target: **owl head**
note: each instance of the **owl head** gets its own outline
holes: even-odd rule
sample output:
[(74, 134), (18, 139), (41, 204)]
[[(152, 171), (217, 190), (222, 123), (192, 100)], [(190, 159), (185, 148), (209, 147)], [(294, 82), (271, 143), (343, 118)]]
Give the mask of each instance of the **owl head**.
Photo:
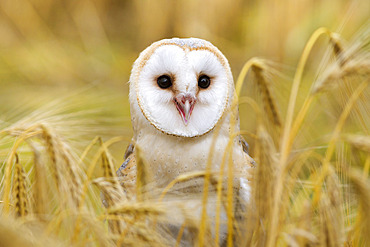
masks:
[(154, 43), (143, 51), (134, 63), (130, 79), (130, 89), (131, 115), (136, 116), (148, 122), (158, 130), (167, 134), (182, 137), (192, 137), (201, 136), (212, 130), (221, 119), (234, 94), (234, 86), (231, 71), (227, 59), (217, 48), (207, 41), (194, 38), (183, 39), (174, 38), (172, 39), (165, 39)]

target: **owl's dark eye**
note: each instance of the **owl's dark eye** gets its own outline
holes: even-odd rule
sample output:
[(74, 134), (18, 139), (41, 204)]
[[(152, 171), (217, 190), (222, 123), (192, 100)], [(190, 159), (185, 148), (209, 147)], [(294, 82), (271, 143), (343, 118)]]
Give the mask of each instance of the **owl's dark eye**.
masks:
[(163, 75), (159, 77), (158, 76), (157, 82), (158, 86), (163, 89), (170, 88), (168, 87), (172, 86), (172, 83), (171, 78), (167, 75)]
[(207, 75), (203, 75), (199, 77), (198, 81), (198, 85), (200, 88), (205, 89), (209, 87), (210, 85), (211, 80), (210, 79)]

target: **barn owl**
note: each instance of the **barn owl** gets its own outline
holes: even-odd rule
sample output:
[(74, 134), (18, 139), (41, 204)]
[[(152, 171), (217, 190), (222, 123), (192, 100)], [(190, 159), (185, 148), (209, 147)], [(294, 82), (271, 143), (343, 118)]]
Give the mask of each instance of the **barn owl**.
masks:
[[(175, 38), (157, 41), (145, 49), (134, 63), (129, 81), (130, 87), (129, 97), (132, 123), (134, 136), (125, 156), (126, 160), (117, 172), (127, 193), (133, 193), (136, 185), (136, 162), (134, 148), (139, 148), (148, 165), (149, 172), (154, 182), (158, 188), (163, 188), (180, 175), (188, 172), (201, 171), (205, 170), (211, 146), (215, 141), (215, 150), (212, 159), (212, 171), (219, 172), (224, 153), (232, 134), (231, 130), (238, 133), (239, 129), (238, 115), (231, 114), (231, 106), (236, 97), (232, 75), (227, 59), (218, 49), (209, 42), (201, 39), (193, 38), (182, 39)], [(240, 197), (248, 201), (249, 193), (249, 186), (247, 182), (249, 168), (253, 166), (254, 162), (247, 153), (247, 145), (241, 136), (236, 135), (232, 142), (232, 155), (235, 185)], [(186, 193), (203, 193), (203, 183), (194, 180), (194, 183), (186, 189)], [(210, 194), (209, 202), (214, 206), (216, 202)], [(217, 128), (217, 137), (213, 138)]]

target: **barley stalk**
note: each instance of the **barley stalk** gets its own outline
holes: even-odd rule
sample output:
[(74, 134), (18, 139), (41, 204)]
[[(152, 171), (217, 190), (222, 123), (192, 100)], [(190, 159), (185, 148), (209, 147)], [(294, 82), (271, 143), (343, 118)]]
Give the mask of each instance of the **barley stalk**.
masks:
[(293, 81), (292, 89), (290, 95), (287, 112), (284, 129), (282, 137), (280, 154), (281, 153), (280, 159), (279, 163), (280, 169), (277, 175), (277, 180), (278, 182), (276, 186), (273, 201), (272, 215), (271, 222), (269, 230), (270, 234), (267, 240), (267, 246), (272, 247), (276, 243), (279, 233), (278, 224), (280, 220), (280, 214), (279, 216), (280, 206), (280, 199), (282, 195), (283, 191), (283, 184), (285, 173), (284, 173), (286, 164), (291, 150), (291, 147), (294, 136), (291, 135), (291, 131), (294, 113), (299, 86), (301, 82), (303, 72), (309, 55), (311, 51), (313, 46), (316, 42), (319, 37), (324, 34), (330, 35), (330, 31), (326, 28), (319, 28), (312, 34), (309, 40), (306, 45), (299, 61)]

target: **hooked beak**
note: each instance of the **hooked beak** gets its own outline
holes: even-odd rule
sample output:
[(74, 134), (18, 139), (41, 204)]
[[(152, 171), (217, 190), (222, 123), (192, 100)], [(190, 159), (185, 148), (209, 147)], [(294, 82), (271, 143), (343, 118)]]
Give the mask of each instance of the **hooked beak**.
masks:
[(185, 125), (187, 125), (194, 107), (194, 105), (196, 101), (195, 97), (190, 94), (179, 94), (174, 98), (174, 102), (178, 111), (179, 111), (181, 117)]

